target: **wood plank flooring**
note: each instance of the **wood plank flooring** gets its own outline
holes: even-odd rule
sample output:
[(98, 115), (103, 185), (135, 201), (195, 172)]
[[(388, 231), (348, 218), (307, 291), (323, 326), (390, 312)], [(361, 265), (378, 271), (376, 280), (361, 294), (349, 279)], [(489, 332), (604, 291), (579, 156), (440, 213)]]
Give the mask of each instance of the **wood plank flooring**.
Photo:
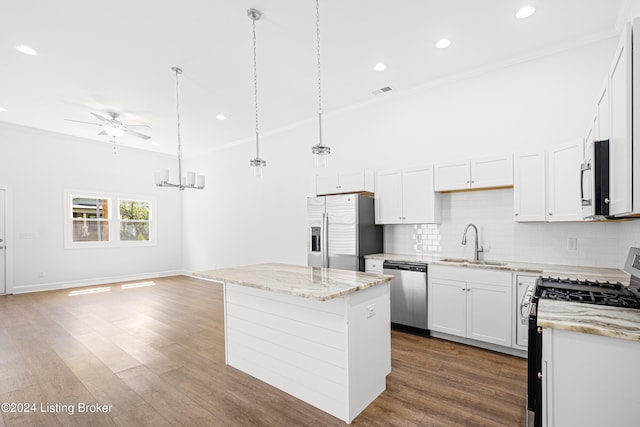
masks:
[[(36, 412), (2, 412), (0, 418), (0, 427), (27, 426), (218, 426), (344, 426), (342, 421), (224, 364), (222, 285), (182, 276), (147, 281), (0, 297), (0, 403), (36, 403)], [(441, 340), (392, 331), (392, 372), (387, 378), (387, 390), (351, 423), (355, 426), (523, 426), (526, 389), (526, 360)], [(112, 406), (107, 412), (78, 413), (79, 402)]]

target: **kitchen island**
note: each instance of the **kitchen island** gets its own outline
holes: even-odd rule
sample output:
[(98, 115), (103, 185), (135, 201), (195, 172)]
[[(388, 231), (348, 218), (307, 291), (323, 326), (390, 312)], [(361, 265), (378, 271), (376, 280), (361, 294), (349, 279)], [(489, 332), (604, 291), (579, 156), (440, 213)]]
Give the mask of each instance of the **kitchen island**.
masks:
[(391, 372), (389, 282), (393, 276), (360, 272), (272, 263), (193, 273), (198, 277), (222, 282), (224, 287), (225, 351), (226, 364), (238, 369), (286, 392), (348, 423), (349, 423), (386, 389), (386, 376)]

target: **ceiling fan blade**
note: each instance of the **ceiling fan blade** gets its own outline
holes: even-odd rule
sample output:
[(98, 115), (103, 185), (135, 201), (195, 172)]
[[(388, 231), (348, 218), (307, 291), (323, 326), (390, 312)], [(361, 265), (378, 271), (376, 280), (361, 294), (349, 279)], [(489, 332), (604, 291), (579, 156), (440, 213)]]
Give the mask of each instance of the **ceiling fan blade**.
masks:
[(152, 130), (152, 127), (150, 125), (144, 124), (128, 124), (125, 126), (130, 127), (144, 127), (150, 130)]
[(109, 120), (102, 116), (96, 113), (91, 112), (90, 114), (97, 118), (103, 122), (105, 122), (109, 121)]
[(97, 134), (99, 135), (109, 135), (105, 132), (107, 131), (102, 130), (102, 131)]
[(68, 121), (75, 122), (92, 125), (98, 126), (102, 126), (101, 124), (89, 122), (77, 120), (69, 119), (64, 118), (66, 119), (63, 120)]
[(127, 133), (133, 136), (135, 136), (146, 140), (151, 138), (150, 136), (134, 131), (130, 129), (127, 129), (126, 132)]

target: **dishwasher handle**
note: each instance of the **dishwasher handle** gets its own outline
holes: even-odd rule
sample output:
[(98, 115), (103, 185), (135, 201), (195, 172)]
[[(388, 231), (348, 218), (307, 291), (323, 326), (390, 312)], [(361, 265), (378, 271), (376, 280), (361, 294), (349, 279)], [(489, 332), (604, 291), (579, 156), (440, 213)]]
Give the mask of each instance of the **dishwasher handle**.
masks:
[(384, 261), (383, 266), (383, 270), (398, 270), (418, 272), (427, 273), (427, 263), (409, 262), (388, 261)]

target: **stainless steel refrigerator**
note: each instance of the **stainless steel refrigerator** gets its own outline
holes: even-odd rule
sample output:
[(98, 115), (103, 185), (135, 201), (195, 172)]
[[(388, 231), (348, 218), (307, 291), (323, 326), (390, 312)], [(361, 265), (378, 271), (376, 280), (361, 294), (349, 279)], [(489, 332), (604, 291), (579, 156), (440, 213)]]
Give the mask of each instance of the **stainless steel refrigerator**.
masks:
[(343, 194), (308, 198), (307, 204), (308, 220), (308, 266), (325, 267), (348, 270), (364, 271), (364, 255), (383, 252), (383, 227), (375, 224), (374, 197), (357, 194)]

